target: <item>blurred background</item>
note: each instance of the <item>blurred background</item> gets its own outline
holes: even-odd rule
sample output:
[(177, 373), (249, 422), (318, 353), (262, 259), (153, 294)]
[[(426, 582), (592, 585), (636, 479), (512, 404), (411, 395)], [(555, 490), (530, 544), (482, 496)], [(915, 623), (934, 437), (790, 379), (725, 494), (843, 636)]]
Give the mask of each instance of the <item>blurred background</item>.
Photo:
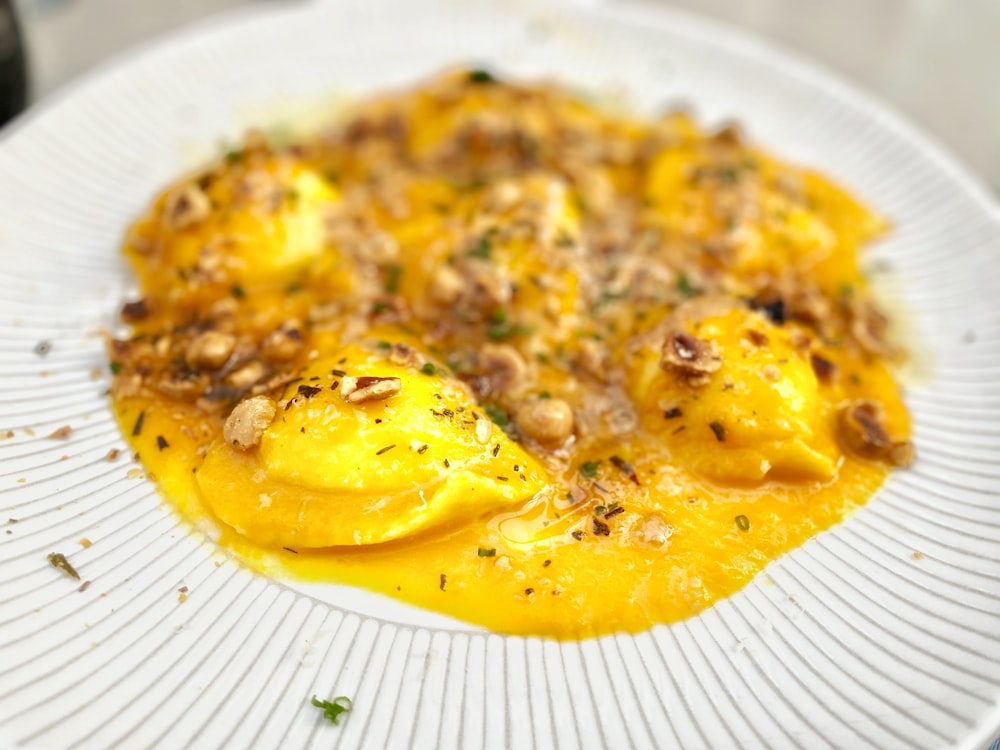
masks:
[[(892, 104), (945, 144), (947, 148), (1000, 195), (1000, 11), (1000, 0), (579, 0), (583, 2), (637, 2), (668, 5), (715, 18), (750, 31), (798, 51), (834, 69)], [(228, 8), (305, 0), (0, 0), (0, 122), (25, 103), (23, 77), (11, 7), (16, 10), (30, 73), (29, 103), (43, 98), (114, 53)]]

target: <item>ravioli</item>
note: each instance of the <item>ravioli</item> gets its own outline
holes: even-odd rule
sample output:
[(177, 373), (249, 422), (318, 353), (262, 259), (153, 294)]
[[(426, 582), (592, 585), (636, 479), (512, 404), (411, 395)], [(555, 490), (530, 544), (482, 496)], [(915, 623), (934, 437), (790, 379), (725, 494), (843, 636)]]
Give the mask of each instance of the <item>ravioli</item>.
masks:
[[(205, 503), (218, 518), (255, 543), (279, 547), (308, 548), (374, 544), (413, 535), (438, 526), (464, 521), (532, 497), (546, 485), (547, 474), (537, 461), (492, 424), (465, 390), (437, 376), (387, 362), (385, 357), (353, 346), (311, 363), (302, 376), (303, 384), (272, 406), (271, 421), (257, 438), (259, 449), (249, 453), (224, 441), (213, 443), (198, 471), (197, 484)], [(342, 397), (344, 384), (369, 378), (381, 383), (398, 381), (399, 390), (387, 397), (352, 403)]]
[(256, 131), (218, 162), (166, 188), (124, 241), (143, 293), (121, 309), (128, 332), (107, 340), (114, 378), (111, 396), (125, 435), (168, 499), (192, 522), (217, 526), (221, 542), (262, 574), (352, 584), (503, 632), (574, 638), (645, 628), (690, 617), (742, 587), (769, 562), (867, 502), (891, 470), (914, 461), (908, 415), (892, 369), (904, 355), (865, 281), (862, 249), (888, 225), (856, 198), (815, 172), (791, 166), (751, 144), (735, 126), (706, 133), (683, 113), (648, 121), (600, 108), (554, 83), (505, 82), (484, 71), (450, 71), (416, 88), (364, 101), (327, 130), (279, 148)]

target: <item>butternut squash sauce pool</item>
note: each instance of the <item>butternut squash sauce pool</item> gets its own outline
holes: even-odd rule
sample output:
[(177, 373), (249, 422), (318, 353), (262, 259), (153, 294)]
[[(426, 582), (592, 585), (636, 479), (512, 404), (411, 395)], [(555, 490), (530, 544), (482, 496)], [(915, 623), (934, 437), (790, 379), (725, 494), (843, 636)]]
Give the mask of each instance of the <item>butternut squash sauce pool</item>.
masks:
[(353, 584), (502, 632), (572, 638), (644, 628), (689, 617), (742, 587), (768, 563), (867, 501), (894, 467), (912, 463), (908, 418), (889, 366), (901, 354), (887, 339), (888, 320), (872, 303), (858, 261), (864, 243), (886, 229), (884, 221), (823, 176), (780, 162), (747, 141), (735, 126), (705, 133), (682, 113), (646, 121), (606, 112), (557, 85), (503, 82), (483, 70), (446, 73), (419, 88), (368, 101), (328, 131), (280, 149), (255, 132), (216, 164), (169, 187), (129, 232), (125, 247), (144, 294), (121, 310), (130, 333), (109, 341), (115, 409), (125, 434), (167, 497), (192, 521), (215, 520), (225, 543), (256, 568), (272, 574)]

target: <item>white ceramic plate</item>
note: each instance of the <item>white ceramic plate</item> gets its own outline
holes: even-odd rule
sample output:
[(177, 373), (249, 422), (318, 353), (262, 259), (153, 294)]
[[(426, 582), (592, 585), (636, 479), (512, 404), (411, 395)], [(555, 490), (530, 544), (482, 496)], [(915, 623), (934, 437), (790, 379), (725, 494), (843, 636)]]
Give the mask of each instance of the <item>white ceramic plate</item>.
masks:
[[(0, 424), (0, 493), (0, 744), (30, 748), (81, 747), (539, 747), (983, 748), (1000, 727), (1000, 274), (1000, 219), (989, 196), (922, 135), (839, 81), (740, 34), (666, 10), (597, 3), (575, 6), (353, 0), (264, 10), (221, 19), (111, 66), (32, 112), (0, 136)], [(106, 360), (96, 331), (112, 324), (130, 283), (118, 249), (123, 230), (165, 182), (250, 124), (309, 110), (308, 104), (416, 80), (454, 62), (488, 64), (508, 75), (554, 74), (592, 90), (626, 92), (635, 105), (653, 111), (669, 102), (688, 101), (707, 124), (736, 117), (760, 142), (788, 158), (816, 166), (845, 183), (891, 217), (897, 230), (872, 252), (877, 265), (892, 267), (889, 304), (906, 312), (923, 373), (908, 390), (920, 459), (912, 470), (897, 473), (865, 510), (773, 564), (745, 590), (690, 621), (640, 634), (569, 643), (499, 636), (345, 587), (292, 587), (249, 573), (173, 515), (147, 480), (129, 478), (130, 460), (107, 461), (108, 449), (124, 446), (106, 403)], [(350, 695), (356, 708), (338, 727), (327, 724), (308, 698)], [(45, 560), (54, 550), (65, 553), (91, 586), (83, 592)], [(65, 424), (73, 428), (66, 441), (44, 437)], [(39, 341), (52, 342), (47, 355), (34, 352)]]

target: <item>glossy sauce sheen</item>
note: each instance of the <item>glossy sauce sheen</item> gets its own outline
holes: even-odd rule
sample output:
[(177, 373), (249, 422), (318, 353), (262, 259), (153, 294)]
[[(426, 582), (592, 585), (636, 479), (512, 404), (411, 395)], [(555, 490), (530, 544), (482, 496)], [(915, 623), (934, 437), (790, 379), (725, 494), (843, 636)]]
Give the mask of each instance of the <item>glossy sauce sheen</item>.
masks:
[[(881, 220), (821, 176), (779, 163), (729, 129), (705, 135), (681, 114), (646, 123), (601, 111), (555, 85), (507, 84), (483, 72), (461, 72), (365, 104), (330, 132), (278, 150), (256, 136), (208, 170), (171, 186), (132, 229), (125, 245), (146, 296), (122, 311), (132, 333), (108, 344), (115, 380), (112, 396), (123, 431), (164, 494), (194, 523), (211, 518), (222, 530), (221, 542), (265, 574), (354, 584), (498, 631), (571, 638), (644, 628), (689, 617), (742, 587), (769, 562), (866, 502), (894, 465), (912, 461), (908, 417), (888, 365), (898, 354), (885, 339), (886, 320), (869, 301), (858, 258), (859, 246), (885, 228)], [(353, 402), (347, 396), (369, 378), (392, 379), (389, 395)]]

